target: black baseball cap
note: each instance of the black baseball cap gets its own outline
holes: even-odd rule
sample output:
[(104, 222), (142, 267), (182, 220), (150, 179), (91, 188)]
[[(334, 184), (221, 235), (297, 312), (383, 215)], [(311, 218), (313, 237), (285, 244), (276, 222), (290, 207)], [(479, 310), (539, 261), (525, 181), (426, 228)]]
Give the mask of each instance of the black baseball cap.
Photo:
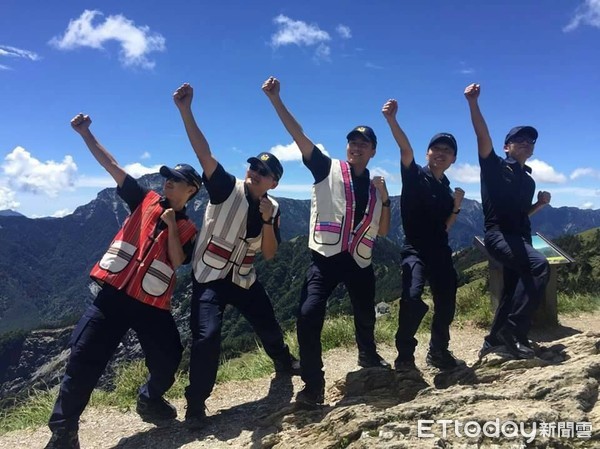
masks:
[(535, 141), (537, 140), (538, 136), (538, 132), (534, 127), (530, 126), (518, 126), (511, 129), (508, 133), (505, 138), (505, 145), (514, 137), (519, 134), (526, 135), (530, 137)]
[(199, 191), (202, 185), (202, 178), (198, 172), (191, 166), (187, 164), (177, 164), (175, 167), (171, 168), (167, 166), (162, 166), (159, 171), (162, 176), (166, 178), (175, 178), (180, 179), (185, 181), (189, 184), (196, 187)]
[(246, 161), (251, 164), (256, 163), (265, 167), (274, 177), (276, 181), (280, 180), (283, 174), (283, 169), (282, 165), (276, 156), (270, 153), (266, 152), (262, 152), (255, 157), (251, 157)]
[(457, 143), (455, 137), (449, 133), (443, 132), (434, 135), (430, 141), (428, 147), (428, 149), (434, 145), (439, 142), (444, 143), (450, 146), (454, 151), (454, 155), (457, 156)]
[(368, 126), (361, 125), (356, 127), (347, 134), (347, 140), (350, 140), (352, 136), (358, 134), (366, 139), (372, 143), (375, 148), (377, 144), (377, 138), (372, 128)]

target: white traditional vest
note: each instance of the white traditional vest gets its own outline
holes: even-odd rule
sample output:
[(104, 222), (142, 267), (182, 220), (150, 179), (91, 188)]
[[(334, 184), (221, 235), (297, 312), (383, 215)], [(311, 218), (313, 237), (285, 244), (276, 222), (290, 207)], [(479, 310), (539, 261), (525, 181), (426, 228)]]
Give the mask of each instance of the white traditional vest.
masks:
[(364, 268), (371, 264), (372, 250), (377, 236), (382, 207), (382, 202), (379, 194), (371, 181), (366, 211), (359, 224), (354, 223), (354, 211), (356, 206), (350, 166), (347, 162), (333, 159), (329, 175), (322, 181), (313, 185), (311, 205), (309, 248), (324, 256), (329, 257), (342, 252), (349, 252), (360, 267)]
[[(206, 283), (219, 279), (223, 279), (232, 271), (232, 283), (248, 290), (257, 278), (253, 264), (257, 252), (261, 250), (262, 232), (255, 238), (246, 239), (248, 210), (249, 206), (245, 195), (244, 181), (238, 179), (230, 196), (221, 204), (208, 204), (204, 216), (202, 229), (195, 246), (192, 265), (195, 278), (199, 283)], [(273, 216), (277, 216), (278, 204), (273, 198), (268, 197), (274, 205)]]

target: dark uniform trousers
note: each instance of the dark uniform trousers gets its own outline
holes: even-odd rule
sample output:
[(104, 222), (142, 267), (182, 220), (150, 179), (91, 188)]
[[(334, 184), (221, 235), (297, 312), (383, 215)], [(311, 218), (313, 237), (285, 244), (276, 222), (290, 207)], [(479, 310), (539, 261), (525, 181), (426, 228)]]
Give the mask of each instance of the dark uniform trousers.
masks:
[(234, 284), (227, 278), (200, 284), (193, 278), (193, 290), (190, 323), (192, 334), (192, 341), (189, 376), (189, 385), (186, 389), (185, 395), (188, 403), (188, 412), (192, 408), (203, 409), (205, 400), (209, 397), (215, 383), (219, 364), (223, 315), (226, 305), (230, 304), (237, 308), (251, 325), (262, 343), (266, 353), (275, 361), (289, 362), (291, 357), (288, 346), (284, 343), (282, 331), (276, 319), (270, 299), (260, 282), (255, 281), (248, 290)]
[(426, 280), (429, 281), (434, 305), (434, 314), (431, 327), (431, 333), (430, 348), (434, 350), (443, 350), (448, 348), (450, 338), (449, 329), (454, 317), (456, 304), (457, 275), (452, 262), (451, 249), (447, 246), (443, 246), (416, 250), (414, 249), (403, 250), (402, 269), (402, 293), (399, 311), (398, 328), (395, 339), (399, 360), (405, 361), (414, 360), (414, 353), (417, 343), (415, 336), (422, 320), (428, 310), (428, 305), (421, 299)]
[(302, 377), (303, 381), (308, 385), (319, 386), (324, 384), (324, 378), (322, 357), (321, 334), (324, 322), (328, 297), (341, 281), (346, 286), (351, 302), (353, 310), (356, 340), (359, 352), (371, 355), (376, 353), (374, 330), (376, 320), (374, 303), (375, 289), (375, 278), (372, 265), (362, 268), (358, 266), (349, 253), (345, 252), (327, 258), (313, 252), (313, 261), (309, 267), (301, 293), (301, 297), (297, 327), (297, 331)]
[(110, 359), (127, 331), (132, 328), (136, 333), (145, 356), (145, 362), (149, 372), (147, 383), (140, 387), (139, 394), (151, 399), (160, 397), (173, 385), (183, 350), (179, 333), (174, 320), (170, 312), (143, 303), (106, 284), (99, 293), (93, 305), (88, 308), (74, 329), (70, 343), (71, 351), (57, 400), (49, 421), (50, 430), (62, 428), (77, 428), (79, 419), (90, 398), (92, 392)]
[(484, 242), (487, 250), (491, 256), (503, 265), (504, 288), (495, 315), (490, 334), (486, 337), (486, 341), (493, 345), (499, 344), (495, 336), (502, 327), (507, 326), (520, 341), (526, 341), (528, 332), (530, 328), (532, 316), (539, 304), (549, 279), (549, 265), (547, 259), (539, 252), (532, 247), (530, 242), (524, 239), (521, 235), (503, 233), (499, 231), (488, 231), (485, 235)]

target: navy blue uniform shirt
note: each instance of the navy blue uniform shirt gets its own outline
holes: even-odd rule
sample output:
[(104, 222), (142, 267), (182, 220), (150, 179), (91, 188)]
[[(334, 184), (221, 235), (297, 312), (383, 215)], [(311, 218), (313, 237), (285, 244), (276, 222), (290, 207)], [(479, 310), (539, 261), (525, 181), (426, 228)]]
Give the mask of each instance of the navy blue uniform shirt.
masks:
[(454, 209), (454, 200), (452, 192), (449, 186), (449, 181), (445, 175), (439, 180), (434, 177), (428, 166), (422, 168), (413, 160), (408, 168), (401, 164), (402, 189), (401, 196), (401, 215), (405, 238), (405, 246), (410, 246), (417, 249), (444, 246), (448, 246), (448, 234), (446, 230), (446, 221)]
[(481, 169), (481, 192), (485, 227), (485, 231), (498, 230), (506, 233), (519, 234), (529, 242), (531, 238), (531, 226), (529, 218), (529, 211), (532, 205), (532, 200), (536, 189), (535, 182), (531, 176), (531, 168), (526, 165), (522, 167), (518, 162), (510, 157), (502, 159), (493, 150), (486, 159), (478, 158)]

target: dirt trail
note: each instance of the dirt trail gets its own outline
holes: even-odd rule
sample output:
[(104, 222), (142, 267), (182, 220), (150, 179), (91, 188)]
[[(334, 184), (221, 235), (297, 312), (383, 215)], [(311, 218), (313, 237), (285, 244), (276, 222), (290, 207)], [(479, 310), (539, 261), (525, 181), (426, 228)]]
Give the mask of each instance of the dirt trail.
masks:
[[(217, 386), (207, 404), (209, 417), (205, 428), (197, 432), (190, 432), (178, 421), (162, 428), (143, 422), (133, 410), (87, 408), (82, 417), (80, 427), (81, 448), (88, 449), (127, 448), (131, 449), (222, 448), (261, 447), (261, 438), (276, 431), (275, 424), (286, 427), (285, 415), (294, 409), (290, 402), (303, 383), (297, 378), (278, 378), (272, 377), (249, 381), (231, 382)], [(575, 333), (600, 329), (600, 311), (593, 314), (560, 317), (561, 327), (547, 331), (532, 331), (532, 337), (537, 341), (552, 341)], [(477, 360), (477, 353), (480, 349), (485, 330), (467, 326), (453, 327), (451, 349), (456, 356), (471, 364)], [(354, 348), (332, 350), (325, 355), (325, 368), (327, 385), (331, 386), (335, 381), (342, 378), (349, 372), (359, 369), (356, 363), (357, 354)], [(49, 439), (49, 430), (44, 425), (40, 428), (16, 431), (0, 436), (0, 449), (43, 448)], [(421, 334), (416, 356), (417, 364), (428, 382), (433, 376), (426, 367), (424, 361), (427, 344), (427, 336)], [(380, 346), (380, 352), (388, 361), (393, 362), (395, 355), (395, 348), (388, 346)], [(175, 400), (181, 421), (185, 413), (185, 400)], [(272, 422), (275, 415), (277, 422)]]

